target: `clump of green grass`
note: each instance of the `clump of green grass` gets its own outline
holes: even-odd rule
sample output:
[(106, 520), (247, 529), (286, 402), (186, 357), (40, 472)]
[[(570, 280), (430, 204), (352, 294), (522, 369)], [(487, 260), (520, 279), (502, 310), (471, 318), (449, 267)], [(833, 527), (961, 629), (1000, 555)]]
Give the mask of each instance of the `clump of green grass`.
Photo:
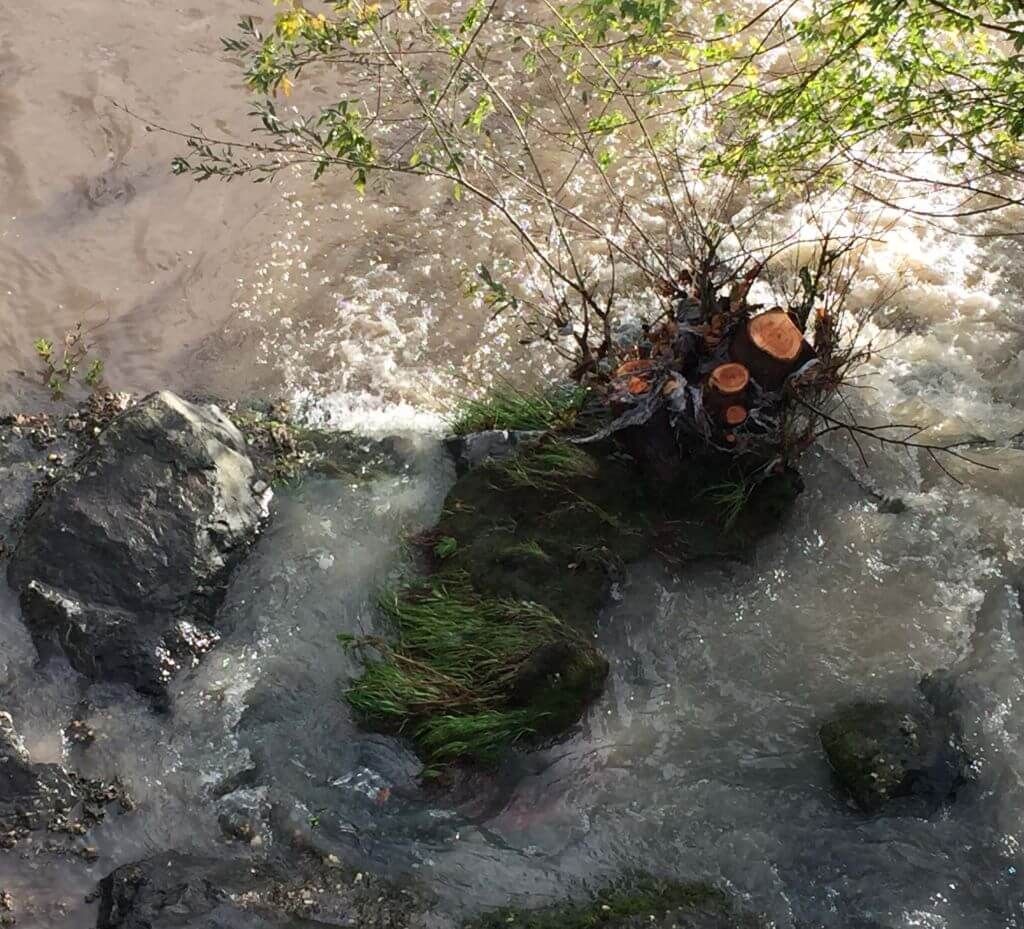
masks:
[(728, 481), (713, 485), (705, 489), (701, 495), (711, 503), (717, 512), (718, 518), (726, 530), (732, 529), (741, 516), (749, 503), (755, 487), (742, 479), (733, 481)]
[(597, 461), (578, 447), (563, 440), (548, 437), (538, 444), (518, 452), (511, 458), (495, 462), (491, 465), (513, 487), (547, 490), (553, 489), (582, 480), (593, 480), (598, 476), (599, 470)]
[(538, 650), (547, 645), (569, 643), (584, 664), (593, 651), (580, 635), (539, 604), (483, 596), (476, 592), (463, 572), (453, 572), (435, 584), (410, 587), (384, 596), (379, 604), (394, 626), (396, 639), (344, 637), (346, 644), (373, 648), (378, 657), (365, 663), (364, 673), (347, 691), (346, 700), (365, 724), (410, 735), (427, 761), (445, 763), (463, 759), (491, 763), (509, 746), (528, 741), (544, 728), (549, 714), (544, 707), (517, 701), (514, 691), (521, 672)]
[(458, 541), (454, 538), (450, 536), (441, 536), (434, 545), (433, 550), (435, 557), (442, 559), (446, 559), (453, 556), (457, 553), (459, 546)]
[(578, 385), (563, 385), (532, 390), (524, 390), (505, 384), (496, 388), (484, 397), (477, 399), (465, 399), (458, 404), (449, 418), (449, 425), (455, 435), (462, 435), (494, 429), (543, 431), (570, 427), (586, 402), (589, 390)]
[(601, 891), (591, 903), (568, 904), (530, 911), (503, 909), (486, 914), (466, 924), (463, 929), (592, 929), (634, 924), (637, 919), (652, 921), (671, 913), (679, 913), (678, 926), (688, 926), (687, 911), (706, 915), (709, 911), (731, 918), (730, 923), (738, 929), (763, 925), (754, 918), (734, 912), (730, 900), (725, 894), (707, 883), (683, 883), (659, 880), (646, 876), (637, 876), (624, 879)]

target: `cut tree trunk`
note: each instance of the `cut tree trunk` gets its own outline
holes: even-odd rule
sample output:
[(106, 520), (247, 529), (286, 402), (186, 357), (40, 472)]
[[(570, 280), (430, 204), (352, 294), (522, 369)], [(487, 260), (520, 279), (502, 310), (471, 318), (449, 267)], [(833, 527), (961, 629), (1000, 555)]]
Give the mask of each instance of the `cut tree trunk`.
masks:
[(805, 353), (811, 351), (790, 314), (781, 308), (775, 308), (752, 318), (739, 328), (732, 345), (732, 356), (749, 370), (750, 374), (763, 389), (775, 390), (781, 387), (787, 376), (797, 368)]
[(734, 428), (744, 423), (748, 416), (747, 410), (744, 406), (738, 405), (732, 405), (725, 410), (724, 419), (727, 425)]
[(706, 409), (724, 418), (727, 411), (732, 408), (743, 409), (745, 414), (747, 391), (749, 386), (750, 374), (744, 365), (734, 362), (718, 365), (709, 375), (703, 393), (703, 401)]
[(734, 362), (730, 362), (719, 366), (712, 371), (709, 380), (709, 386), (722, 396), (735, 397), (742, 395), (746, 390), (749, 383), (749, 372), (745, 366)]

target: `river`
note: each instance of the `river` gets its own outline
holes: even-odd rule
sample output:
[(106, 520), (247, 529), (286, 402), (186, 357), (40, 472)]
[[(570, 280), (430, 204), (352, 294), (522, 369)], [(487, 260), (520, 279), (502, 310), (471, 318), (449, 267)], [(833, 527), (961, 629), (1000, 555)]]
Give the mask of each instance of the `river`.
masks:
[[(438, 440), (445, 403), (491, 375), (520, 377), (524, 361), (505, 362), (507, 340), (462, 293), (462, 263), (497, 245), (439, 190), (411, 189), (395, 200), (357, 199), (342, 178), (317, 186), (288, 174), (275, 186), (190, 184), (167, 170), (177, 140), (150, 131), (118, 105), (173, 126), (200, 123), (229, 133), (245, 127), (238, 68), (218, 45), (242, 14), (266, 12), (262, 0), (181, 8), (151, 0), (38, 0), (0, 21), (0, 379), (9, 406), (45, 403), (33, 371), (32, 342), (84, 322), (113, 386), (139, 392), (161, 387), (231, 400), (259, 395), (299, 398), (323, 421), (372, 434), (405, 433), (413, 448), (400, 471), (356, 486), (314, 480), (278, 497), (276, 517), (228, 598), (223, 645), (181, 683), (171, 718), (158, 718), (130, 697), (95, 689), (91, 721), (101, 738), (75, 761), (91, 773), (124, 777), (138, 805), (97, 830), (95, 863), (10, 854), (0, 859), (0, 886), (30, 905), (17, 924), (28, 929), (85, 929), (95, 924), (94, 905), (82, 902), (96, 880), (120, 864), (169, 848), (226, 853), (208, 786), (250, 757), (258, 760), (262, 786), (314, 844), (356, 864), (420, 878), (436, 893), (439, 926), (496, 903), (542, 905), (630, 867), (720, 882), (783, 928), (1020, 929), (1024, 924), (1024, 614), (1024, 409), (1024, 252), (1016, 239), (960, 238), (908, 218), (868, 251), (860, 299), (895, 272), (905, 286), (894, 301), (911, 322), (882, 356), (861, 401), (869, 413), (935, 424), (946, 435), (983, 437), (992, 445), (977, 454), (997, 472), (951, 461), (958, 485), (925, 459), (869, 447), (869, 469), (841, 438), (805, 459), (806, 491), (784, 533), (763, 543), (749, 563), (674, 574), (654, 562), (635, 567), (600, 621), (599, 644), (613, 664), (607, 691), (572, 737), (498, 778), (480, 802), (451, 809), (416, 792), (414, 759), (397, 744), (358, 732), (337, 695), (358, 666), (335, 644), (336, 633), (374, 628), (373, 593), (401, 562), (403, 531), (435, 518), (453, 475)], [(929, 819), (859, 817), (833, 791), (815, 730), (831, 709), (856, 698), (912, 697), (923, 674), (956, 666), (974, 778), (949, 809)], [(81, 693), (68, 667), (39, 667), (11, 594), (0, 593), (0, 663), (4, 700), (37, 761), (69, 757), (60, 732)]]

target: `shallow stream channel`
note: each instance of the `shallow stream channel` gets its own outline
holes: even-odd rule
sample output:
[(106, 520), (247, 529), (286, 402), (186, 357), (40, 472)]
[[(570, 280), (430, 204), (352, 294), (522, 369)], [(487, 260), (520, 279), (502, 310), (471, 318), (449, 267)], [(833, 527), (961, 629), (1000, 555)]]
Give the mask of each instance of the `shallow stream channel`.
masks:
[[(531, 908), (581, 898), (628, 872), (713, 884), (781, 929), (1024, 929), (1024, 251), (1016, 240), (960, 239), (907, 220), (870, 252), (861, 297), (867, 303), (887, 274), (908, 283), (896, 299), (906, 327), (876, 363), (862, 413), (935, 425), (938, 435), (976, 440), (975, 457), (998, 470), (945, 461), (955, 481), (926, 458), (870, 447), (869, 467), (843, 438), (811, 451), (800, 465), (806, 487), (786, 521), (745, 559), (672, 567), (654, 554), (628, 567), (599, 616), (594, 641), (611, 665), (603, 693), (564, 740), (514, 757), (452, 791), (431, 785), (409, 743), (359, 728), (341, 694), (362, 666), (337, 635), (385, 633), (376, 597), (410, 569), (409, 534), (434, 525), (455, 478), (442, 413), (470, 380), (522, 375), (509, 334), (488, 329), (486, 309), (461, 302), (454, 253), (480, 246), (477, 226), (439, 193), (419, 193), (392, 207), (296, 179), (274, 188), (191, 186), (166, 174), (174, 142), (148, 134), (109, 101), (121, 99), (186, 124), (240, 112), (237, 72), (213, 50), (252, 1), (184, 11), (154, 1), (36, 0), (31, 16), (0, 26), (0, 211), (0, 360), (3, 413), (29, 412), (51, 403), (30, 372), (32, 339), (59, 335), (81, 318), (91, 326), (111, 384), (141, 394), (162, 388), (223, 403), (284, 396), (314, 424), (351, 433), (351, 468), (277, 488), (255, 548), (235, 572), (217, 620), (221, 642), (173, 683), (166, 713), (125, 687), (86, 681), (59, 655), (41, 661), (12, 591), (0, 584), (0, 697), (34, 764), (56, 763), (121, 787), (131, 802), (111, 806), (86, 835), (47, 849), (45, 836), (0, 852), (0, 913), (22, 929), (90, 929), (98, 923), (97, 882), (122, 865), (173, 853), (259, 867), (264, 859), (316, 861), (319, 875), (288, 904), (296, 925), (451, 929), (493, 907)], [(921, 680), (944, 670), (943, 698), (961, 733), (971, 765), (951, 800), (923, 813), (864, 815), (835, 783), (818, 730), (841, 707), (863, 700), (925, 706)], [(158, 926), (258, 926), (214, 919)], [(71, 719), (95, 736), (85, 743), (67, 735)]]

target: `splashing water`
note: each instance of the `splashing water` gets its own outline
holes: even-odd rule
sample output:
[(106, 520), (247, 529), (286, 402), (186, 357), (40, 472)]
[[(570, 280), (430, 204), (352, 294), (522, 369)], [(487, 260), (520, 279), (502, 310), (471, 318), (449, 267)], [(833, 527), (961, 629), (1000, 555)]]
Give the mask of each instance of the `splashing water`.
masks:
[[(110, 817), (91, 838), (100, 856), (94, 864), (39, 855), (0, 857), (0, 886), (28, 905), (20, 927), (87, 927), (96, 919), (84, 897), (111, 867), (168, 848), (227, 854), (217, 821), (222, 785), (250, 768), (290, 829), (324, 852), (423, 880), (437, 893), (442, 924), (487, 905), (547, 903), (629, 867), (723, 882), (780, 925), (1022, 929), (1024, 816), (1024, 615), (1024, 453), (1012, 438), (1024, 431), (1024, 258), (1018, 240), (964, 239), (906, 220), (867, 248), (854, 299), (866, 305), (896, 275), (899, 330), (880, 320), (869, 334), (888, 344), (856, 397), (864, 418), (912, 419), (947, 437), (977, 436), (992, 443), (977, 455), (999, 471), (950, 462), (958, 486), (925, 459), (868, 446), (868, 466), (841, 436), (806, 460), (807, 491), (785, 532), (763, 544), (750, 563), (673, 574), (653, 563), (636, 567), (602, 617), (597, 638), (614, 668), (605, 694), (573, 737), (496, 776), (475, 803), (451, 807), (419, 790), (416, 761), (401, 744), (357, 730), (338, 694), (358, 665), (335, 644), (336, 633), (375, 629), (374, 593), (402, 563), (402, 533), (434, 519), (452, 477), (438, 441), (445, 404), (490, 378), (537, 375), (536, 358), (517, 351), (516, 336), (463, 294), (467, 268), (504, 250), (505, 233), (467, 205), (456, 208), (441, 189), (413, 186), (387, 201), (356, 200), (340, 179), (315, 186), (291, 175), (277, 188), (188, 186), (166, 175), (174, 141), (148, 133), (108, 101), (120, 98), (173, 124), (210, 123), (239, 110), (236, 69), (209, 52), (239, 11), (173, 9), (151, 0), (131, 6), (38, 0), (31, 18), (0, 26), (0, 109), (10, 129), (0, 141), (0, 305), (5, 318), (0, 356), (13, 403), (39, 399), (31, 382), (10, 373), (30, 366), (30, 342), (86, 320), (114, 383), (141, 391), (163, 386), (226, 397), (290, 395), (318, 421), (369, 434), (405, 433), (416, 438), (404, 469), (357, 485), (315, 480), (278, 499), (276, 517), (228, 597), (224, 642), (180, 686), (172, 716), (159, 719), (125, 693), (93, 687), (91, 723), (100, 737), (87, 752), (65, 745), (60, 732), (82, 695), (78, 679), (59, 662), (40, 668), (10, 593), (0, 593), (2, 696), (37, 761), (68, 759), (88, 774), (123, 777), (137, 800), (134, 813)], [(858, 818), (833, 791), (815, 731), (833, 707), (857, 698), (911, 697), (923, 674), (957, 665), (963, 721), (977, 776), (948, 812), (930, 819)], [(902, 499), (904, 513), (881, 512), (882, 497)]]

